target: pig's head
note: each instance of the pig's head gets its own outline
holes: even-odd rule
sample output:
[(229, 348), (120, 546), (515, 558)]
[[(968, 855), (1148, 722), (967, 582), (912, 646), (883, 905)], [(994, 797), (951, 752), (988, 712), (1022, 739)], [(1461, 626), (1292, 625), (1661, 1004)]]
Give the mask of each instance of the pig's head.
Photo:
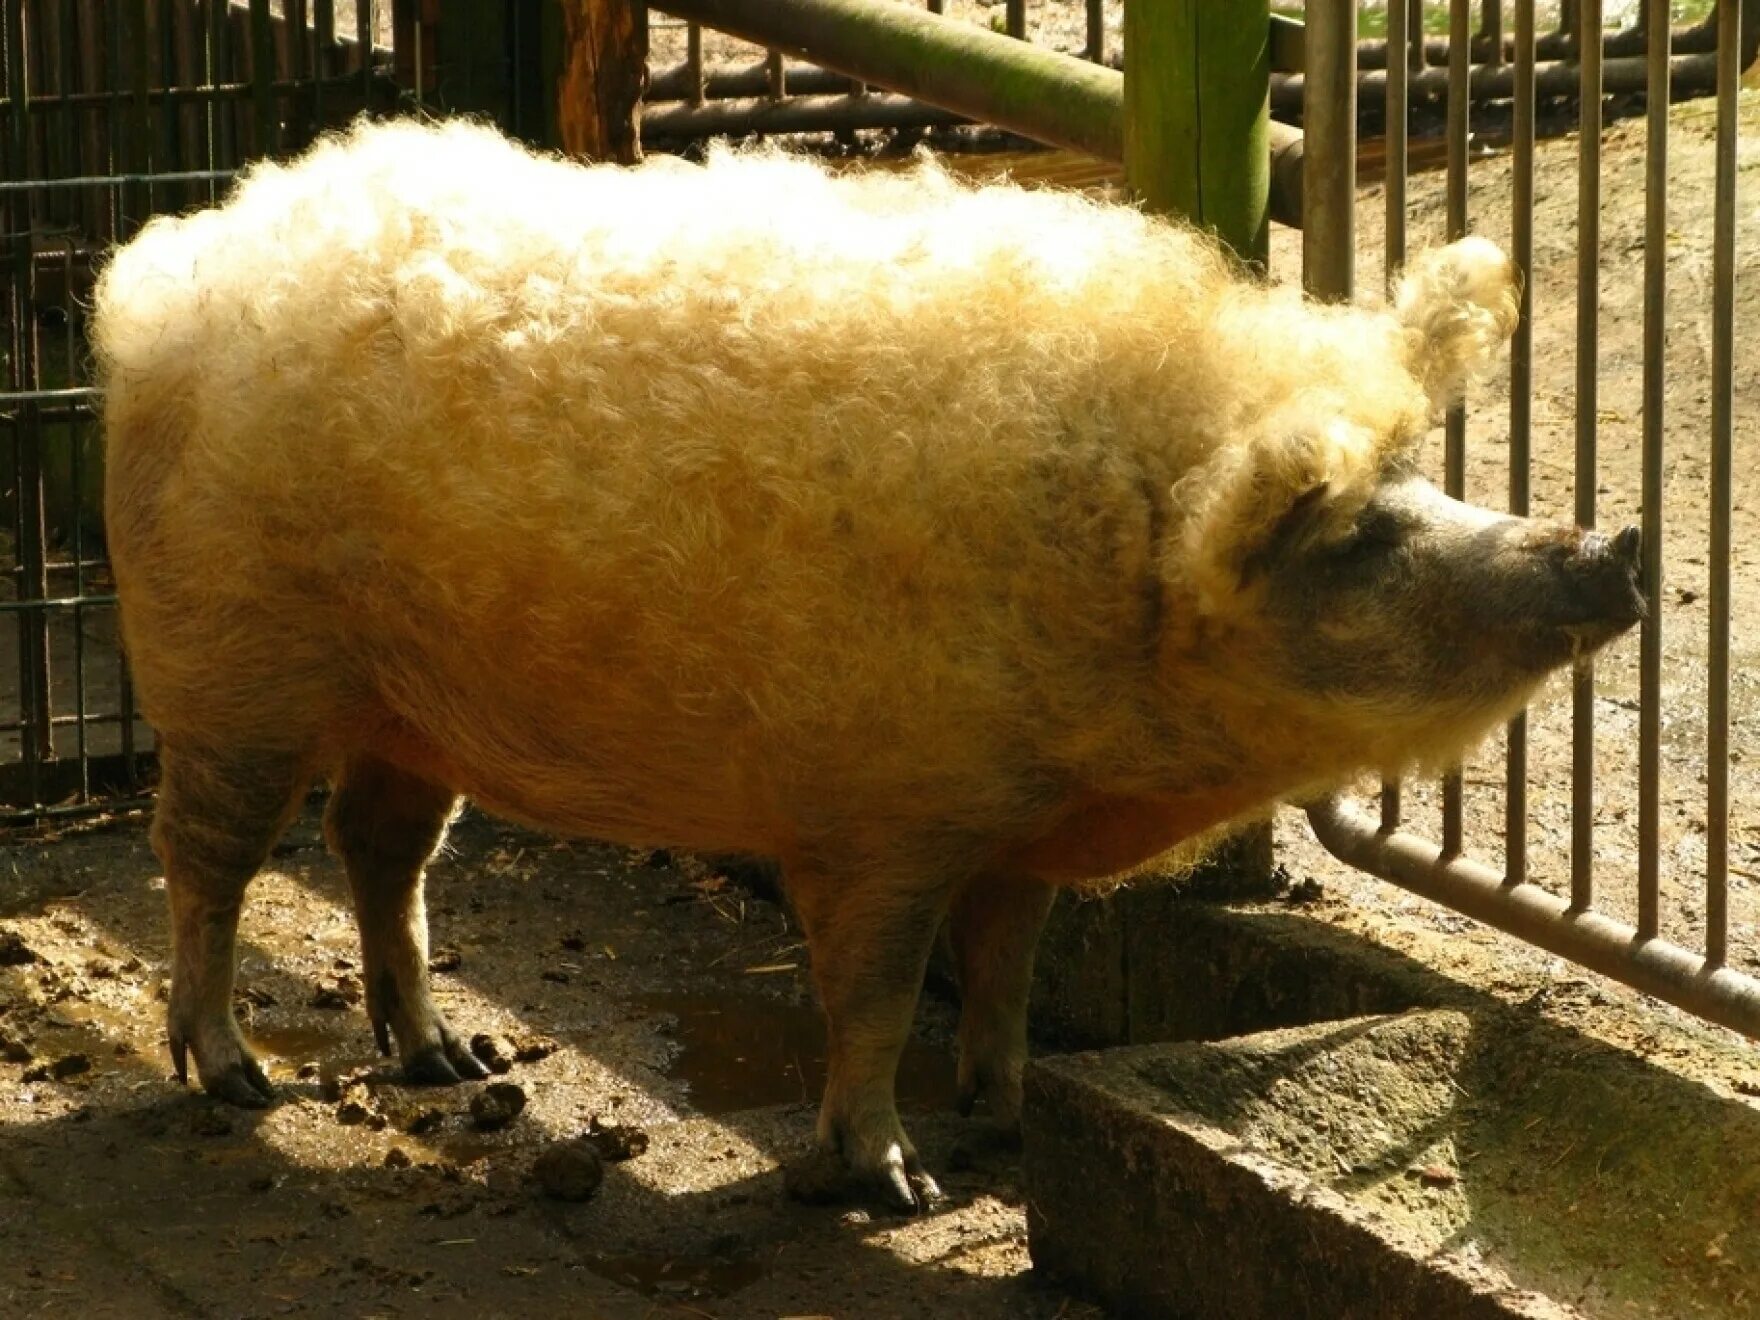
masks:
[[(1307, 742), (1315, 775), (1447, 763), (1521, 707), (1546, 675), (1590, 653), (1632, 627), (1643, 615), (1637, 528), (1607, 536), (1493, 513), (1446, 497), (1416, 473), (1414, 449), (1433, 418), (1495, 354), (1513, 328), (1517, 305), (1509, 265), (1491, 244), (1473, 239), (1429, 254), (1409, 274), (1390, 310), (1364, 319), (1397, 359), (1392, 370), (1364, 369), (1362, 389), (1378, 396), (1363, 408), (1353, 380), (1309, 394), (1210, 467), (1182, 551), (1194, 566), (1199, 629), (1227, 672), (1212, 671), (1211, 681), (1268, 720)], [(1327, 396), (1346, 402), (1334, 411), (1314, 408)]]

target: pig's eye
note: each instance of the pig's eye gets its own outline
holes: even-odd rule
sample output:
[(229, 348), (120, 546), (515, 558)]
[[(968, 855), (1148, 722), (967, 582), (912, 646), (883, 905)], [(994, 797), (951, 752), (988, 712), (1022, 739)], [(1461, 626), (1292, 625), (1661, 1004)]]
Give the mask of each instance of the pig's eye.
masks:
[(1332, 548), (1333, 555), (1342, 562), (1356, 563), (1370, 560), (1399, 550), (1405, 542), (1405, 529), (1397, 518), (1370, 511), (1360, 517), (1347, 536)]

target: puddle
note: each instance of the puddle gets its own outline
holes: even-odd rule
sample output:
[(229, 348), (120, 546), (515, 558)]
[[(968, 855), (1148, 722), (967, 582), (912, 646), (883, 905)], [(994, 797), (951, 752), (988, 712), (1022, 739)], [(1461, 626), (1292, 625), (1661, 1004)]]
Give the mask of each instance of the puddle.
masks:
[[(677, 1023), (670, 1037), (679, 1049), (667, 1072), (688, 1086), (691, 1106), (706, 1117), (786, 1103), (818, 1103), (826, 1077), (826, 1040), (823, 1019), (815, 1007), (784, 1003), (759, 996), (707, 996), (665, 992), (638, 999), (639, 1007), (667, 1014)], [(913, 1039), (906, 1047), (898, 1070), (897, 1093), (900, 1110), (917, 1112), (952, 1109), (956, 1096), (956, 1071), (952, 1055)]]
[(299, 1023), (266, 1022), (246, 1028), (245, 1035), (264, 1061), (271, 1073), (293, 1074), (304, 1063), (333, 1064), (363, 1053), (363, 1044), (357, 1031), (347, 1029), (340, 1024), (321, 1026)]
[(759, 1280), (767, 1272), (764, 1265), (753, 1260), (716, 1257), (657, 1257), (630, 1255), (587, 1257), (584, 1263), (594, 1274), (652, 1298), (688, 1301), (701, 1298), (725, 1298)]

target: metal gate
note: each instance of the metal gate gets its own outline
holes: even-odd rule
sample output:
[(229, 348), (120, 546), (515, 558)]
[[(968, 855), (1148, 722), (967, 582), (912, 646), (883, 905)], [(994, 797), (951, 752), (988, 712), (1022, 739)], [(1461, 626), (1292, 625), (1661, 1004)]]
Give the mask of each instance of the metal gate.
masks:
[[(1669, 373), (1668, 345), (1696, 324), (1671, 318), (1670, 283), (1670, 209), (1670, 13), (1657, 2), (1645, 14), (1645, 205), (1642, 250), (1642, 385), (1637, 497), (1644, 537), (1644, 577), (1651, 608), (1641, 628), (1636, 687), (1636, 827), (1635, 866), (1618, 868), (1620, 887), (1597, 893), (1597, 847), (1612, 822), (1597, 819), (1597, 731), (1611, 704), (1588, 663), (1574, 671), (1569, 709), (1569, 899), (1530, 881), (1531, 740), (1528, 714), (1514, 720), (1505, 737), (1502, 870), (1466, 856), (1466, 785), (1458, 772), (1440, 784), (1440, 842), (1405, 831), (1401, 786), (1384, 786), (1378, 819), (1341, 797), (1309, 808), (1310, 821), (1324, 845), (1347, 862), (1726, 1026), (1760, 1036), (1760, 983), (1734, 970), (1730, 934), (1732, 771), (1741, 749), (1732, 747), (1732, 547), (1739, 80), (1753, 58), (1754, 7), (1739, 0), (1719, 0), (1714, 15), (1715, 120), (1711, 298), (1693, 312), (1707, 317), (1704, 513), (1702, 560), (1687, 546), (1664, 558), (1671, 509), (1694, 501), (1664, 487), (1672, 455), (1665, 439), (1670, 393), (1685, 394)], [(1609, 67), (1596, 43), (1585, 43), (1576, 69), (1580, 123), (1574, 241), (1576, 270), (1571, 510), (1580, 526), (1594, 527), (1607, 473), (1600, 375), (1603, 246), (1602, 136)], [(1507, 505), (1515, 513), (1530, 512), (1535, 467), (1536, 79), (1535, 0), (1516, 0), (1508, 76), (1513, 103), (1510, 249), (1524, 282), (1522, 314), (1513, 347), (1509, 388)], [(1678, 638), (1676, 665), (1702, 663), (1703, 763), (1701, 905), (1683, 901), (1684, 867), (1664, 848), (1663, 783), (1674, 789), (1694, 755), (1664, 760), (1664, 719), (1694, 720), (1694, 701), (1673, 694), (1683, 709), (1673, 714), (1664, 694), (1664, 637)], [(1449, 239), (1467, 233), (1471, 5), (1453, 0), (1448, 62), (1446, 228)], [(1388, 137), (1385, 264), (1389, 276), (1404, 262), (1408, 200), (1400, 78), (1386, 81)], [(1309, 287), (1328, 297), (1349, 293), (1355, 244), (1349, 206), (1304, 233)], [(1351, 5), (1315, 5), (1309, 10), (1309, 85), (1351, 87)], [(1354, 164), (1354, 115), (1309, 117), (1306, 152), (1348, 180)], [(1451, 495), (1466, 496), (1468, 417), (1457, 407), (1446, 420), (1445, 485)], [(1670, 590), (1695, 559), (1705, 567), (1705, 591)], [(1399, 70), (1407, 25), (1397, 22), (1389, 40), (1389, 70)], [(1582, 0), (1581, 31), (1601, 29), (1601, 0)], [(1675, 909), (1671, 941), (1664, 938), (1665, 894)], [(1675, 631), (1702, 612), (1695, 640)], [(1635, 912), (1631, 921), (1605, 911), (1623, 904)], [(1749, 969), (1756, 964), (1751, 946), (1739, 952)]]

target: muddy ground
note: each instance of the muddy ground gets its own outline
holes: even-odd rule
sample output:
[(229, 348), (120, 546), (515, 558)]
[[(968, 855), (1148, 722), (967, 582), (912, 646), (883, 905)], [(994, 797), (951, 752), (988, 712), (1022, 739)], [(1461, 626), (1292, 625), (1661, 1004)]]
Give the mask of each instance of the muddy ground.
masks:
[[(823, 1050), (798, 937), (783, 913), (691, 859), (548, 841), (467, 816), (429, 882), (440, 997), (462, 1028), (492, 1034), (528, 1104), (505, 1129), (479, 1131), (468, 1113), (472, 1092), (404, 1089), (371, 1050), (343, 881), (308, 812), (284, 842), (245, 910), (239, 1005), (286, 1099), (263, 1115), (218, 1108), (172, 1081), (161, 1034), (166, 944), (161, 878), (135, 814), (51, 834), (0, 836), (0, 1313), (97, 1316), (531, 1314), (1080, 1316), (1094, 1313), (1029, 1275), (1017, 1164), (950, 1112), (949, 1007), (931, 998), (903, 1086), (912, 1129), (951, 1197), (946, 1209), (916, 1222), (796, 1205), (783, 1196), (777, 1162), (808, 1142)], [(1665, 626), (1664, 925), (1689, 945), (1702, 927), (1706, 466), (1711, 124), (1702, 105), (1677, 111), (1672, 180), (1668, 538)], [(1283, 861), (1297, 879), (1320, 882), (1312, 916), (1373, 936), (1551, 1018), (1629, 1046), (1726, 1094), (1760, 1092), (1760, 1069), (1747, 1047), (1515, 942), (1331, 863), (1292, 816), (1278, 826)], [(1600, 360), (1604, 521), (1636, 517), (1642, 127), (1620, 124), (1606, 141)], [(1535, 507), (1568, 511), (1573, 408), (1574, 142), (1542, 147), (1536, 256)], [(1760, 822), (1755, 813), (1756, 507), (1737, 495), (1732, 963), (1760, 971)], [(1606, 908), (1629, 916), (1635, 871), (1636, 639), (1600, 664), (1596, 862)], [(1568, 697), (1552, 688), (1533, 716), (1532, 875), (1557, 887), (1568, 877)], [(548, 1199), (529, 1176), (539, 1153), (599, 1121), (644, 1134), (643, 1153), (605, 1164), (603, 1187), (583, 1204)], [(1468, 490), (1489, 503), (1503, 499), (1507, 414), (1493, 386), (1473, 409)], [(1468, 836), (1473, 852), (1497, 862), (1501, 751), (1494, 745), (1468, 766)], [(1492, 159), (1473, 173), (1474, 226), (1497, 238), (1508, 234), (1508, 163)], [(1756, 362), (1737, 352), (1737, 474), (1756, 464)], [(1441, 178), (1414, 182), (1414, 235), (1441, 231)], [(1366, 191), (1363, 271), (1378, 269), (1377, 190)], [(1755, 330), (1756, 285), (1738, 283), (1738, 337)], [(1751, 233), (1754, 147), (1743, 146), (1743, 226)], [(1293, 275), (1298, 236), (1278, 233), (1277, 273)], [(1414, 785), (1410, 815), (1429, 828), (1434, 802)]]

